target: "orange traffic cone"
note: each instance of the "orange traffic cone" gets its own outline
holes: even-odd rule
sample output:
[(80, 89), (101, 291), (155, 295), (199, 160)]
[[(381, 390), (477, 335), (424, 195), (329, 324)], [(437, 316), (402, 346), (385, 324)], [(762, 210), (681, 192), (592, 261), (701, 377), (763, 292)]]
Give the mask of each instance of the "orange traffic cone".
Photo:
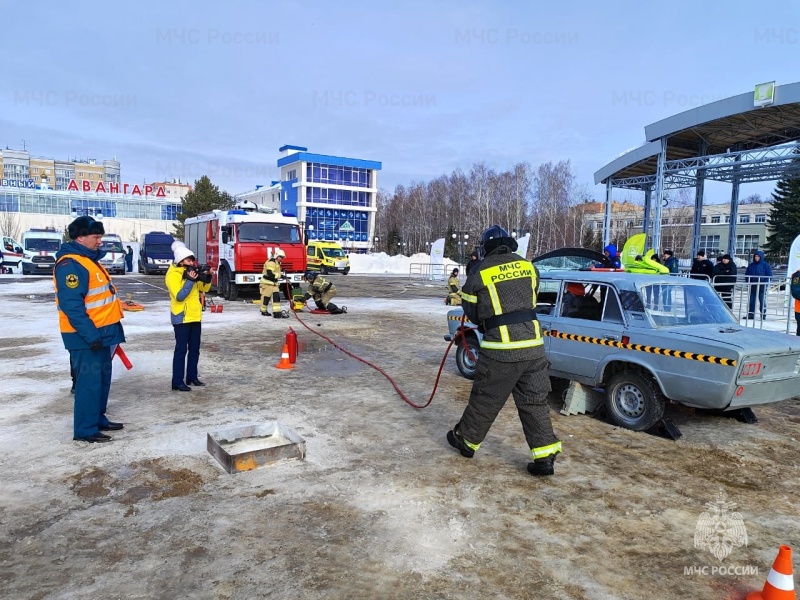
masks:
[(294, 365), (291, 364), (289, 354), (288, 345), (284, 343), (283, 347), (280, 361), (276, 366), (276, 368), (281, 369), (293, 369)]
[(791, 559), (791, 547), (781, 544), (778, 554), (768, 575), (767, 580), (761, 592), (753, 592), (747, 595), (747, 600), (796, 600)]

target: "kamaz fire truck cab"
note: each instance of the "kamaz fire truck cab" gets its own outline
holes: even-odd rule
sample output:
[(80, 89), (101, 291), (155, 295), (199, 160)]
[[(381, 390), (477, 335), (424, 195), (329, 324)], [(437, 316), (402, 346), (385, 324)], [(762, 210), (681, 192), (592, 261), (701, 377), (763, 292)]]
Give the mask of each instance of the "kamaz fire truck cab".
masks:
[[(249, 288), (257, 292), (264, 263), (280, 248), (286, 255), (281, 264), (292, 290), (299, 291), (301, 281), (306, 270), (306, 252), (297, 218), (259, 208), (251, 202), (239, 204), (234, 210), (217, 210), (186, 219), (184, 226), (184, 239), (187, 247), (191, 249), (200, 264), (207, 264), (212, 267), (214, 274), (212, 285), (227, 300), (236, 300), (241, 289)], [(288, 300), (292, 294), (286, 289), (285, 282), (281, 282), (281, 287)]]

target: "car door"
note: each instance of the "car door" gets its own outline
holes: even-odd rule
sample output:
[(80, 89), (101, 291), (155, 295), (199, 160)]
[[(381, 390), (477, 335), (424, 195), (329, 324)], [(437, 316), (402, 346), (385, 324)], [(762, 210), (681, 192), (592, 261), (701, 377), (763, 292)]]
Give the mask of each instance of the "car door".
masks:
[[(617, 350), (608, 343), (621, 341), (624, 331), (625, 325), (620, 303), (615, 289), (609, 284), (581, 281), (570, 281), (565, 279), (562, 283), (557, 304), (549, 323), (549, 343), (546, 347), (552, 375), (571, 379), (592, 385), (595, 384), (598, 368), (608, 354)], [(584, 287), (586, 299), (593, 299), (596, 304), (587, 303), (587, 309), (582, 312), (570, 312), (571, 316), (566, 316), (567, 284), (580, 285)]]

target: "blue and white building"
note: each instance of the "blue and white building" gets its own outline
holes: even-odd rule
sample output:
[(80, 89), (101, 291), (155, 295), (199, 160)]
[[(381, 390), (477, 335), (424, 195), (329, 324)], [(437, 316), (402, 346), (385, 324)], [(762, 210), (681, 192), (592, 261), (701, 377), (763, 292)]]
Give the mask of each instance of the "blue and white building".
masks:
[(336, 241), (350, 251), (363, 252), (371, 249), (377, 208), (377, 175), (382, 166), (382, 162), (311, 153), (304, 146), (285, 145), (278, 149), (281, 155), (277, 162), (280, 173), (280, 181), (273, 181), (271, 186), (260, 186), (255, 190), (236, 197), (280, 210), (283, 215), (295, 215), (303, 225), (308, 239), (315, 240)]

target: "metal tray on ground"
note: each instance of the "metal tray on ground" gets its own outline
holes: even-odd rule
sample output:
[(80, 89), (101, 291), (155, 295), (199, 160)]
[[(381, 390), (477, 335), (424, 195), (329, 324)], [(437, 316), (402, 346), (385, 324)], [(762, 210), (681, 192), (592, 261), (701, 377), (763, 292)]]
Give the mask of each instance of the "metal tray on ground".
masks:
[(304, 459), (306, 451), (305, 440), (280, 421), (271, 421), (261, 424), (249, 425), (207, 433), (207, 450), (221, 465), (229, 473), (248, 471), (286, 459)]

